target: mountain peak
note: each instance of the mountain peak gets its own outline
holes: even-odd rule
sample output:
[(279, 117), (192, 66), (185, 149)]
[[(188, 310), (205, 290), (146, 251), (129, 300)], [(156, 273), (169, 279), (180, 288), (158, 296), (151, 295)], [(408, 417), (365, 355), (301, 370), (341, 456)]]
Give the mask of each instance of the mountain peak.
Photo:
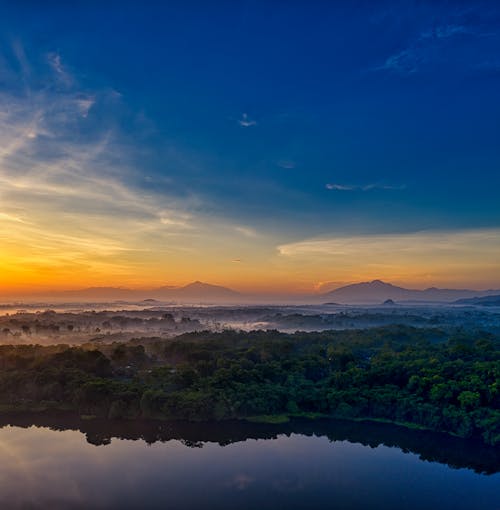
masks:
[(201, 291), (208, 290), (225, 290), (233, 292), (235, 292), (228, 288), (217, 285), (211, 284), (197, 280), (195, 281), (190, 283), (182, 287), (178, 288), (178, 290), (197, 290)]
[(183, 296), (200, 297), (214, 298), (235, 297), (239, 295), (239, 293), (229, 288), (204, 282), (198, 280), (177, 289), (176, 293)]
[(378, 279), (366, 282), (352, 284), (336, 289), (323, 295), (328, 301), (333, 300), (337, 302), (350, 303), (378, 303), (390, 300), (397, 302), (414, 300), (423, 301), (433, 301), (450, 302), (455, 300), (459, 297), (471, 297), (492, 294), (492, 291), (476, 291), (465, 289), (440, 289), (435, 287), (422, 290), (408, 289), (396, 286)]
[(393, 287), (393, 285), (382, 281), (383, 280), (377, 279), (370, 281), (369, 285), (379, 287)]

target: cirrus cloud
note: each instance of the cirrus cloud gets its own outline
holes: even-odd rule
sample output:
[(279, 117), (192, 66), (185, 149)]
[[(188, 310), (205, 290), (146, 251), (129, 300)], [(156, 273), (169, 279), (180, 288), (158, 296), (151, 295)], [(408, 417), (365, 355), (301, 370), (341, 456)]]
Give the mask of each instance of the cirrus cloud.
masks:
[(382, 190), (402, 190), (407, 187), (404, 185), (388, 185), (373, 183), (374, 184), (358, 185), (345, 184), (333, 183), (326, 183), (325, 188), (329, 190), (344, 191), (359, 191)]

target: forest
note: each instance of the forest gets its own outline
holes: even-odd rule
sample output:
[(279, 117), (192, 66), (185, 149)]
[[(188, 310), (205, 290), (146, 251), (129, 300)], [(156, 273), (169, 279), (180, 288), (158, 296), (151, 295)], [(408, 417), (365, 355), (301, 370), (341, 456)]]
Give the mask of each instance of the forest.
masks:
[(237, 419), (276, 423), (298, 416), (387, 421), (411, 427), (440, 431), (465, 438), (479, 438), (488, 445), (500, 445), (500, 337), (490, 332), (458, 329), (452, 332), (439, 329), (395, 325), (360, 330), (284, 333), (275, 330), (242, 332), (236, 331), (185, 333), (172, 339), (154, 338), (137, 338), (125, 343), (90, 343), (75, 347), (64, 344), (47, 346), (35, 345), (0, 345), (0, 412), (33, 412), (54, 409), (73, 411), (85, 418), (99, 417), (113, 420), (158, 419), (167, 420), (214, 421)]

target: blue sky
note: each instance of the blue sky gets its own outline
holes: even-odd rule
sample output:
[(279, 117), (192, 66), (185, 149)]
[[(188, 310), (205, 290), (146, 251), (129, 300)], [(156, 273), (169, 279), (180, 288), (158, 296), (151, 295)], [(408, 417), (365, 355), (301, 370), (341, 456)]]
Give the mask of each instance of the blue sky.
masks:
[[(489, 240), (500, 228), (498, 190), (500, 182), (500, 6), (494, 2), (312, 2), (148, 2), (44, 2), (1, 2), (0, 89), (5, 112), (4, 139), (16, 140), (12, 125), (21, 128), (31, 146), (16, 147), (4, 156), (4, 182), (25, 175), (24, 188), (31, 179), (56, 194), (51, 211), (38, 195), (15, 197), (30, 202), (43, 218), (63, 213), (67, 230), (73, 228), (83, 237), (84, 211), (111, 227), (113, 216), (131, 220), (130, 231), (138, 230), (137, 221), (156, 216), (175, 234), (190, 222), (222, 239), (221, 224), (262, 248), (254, 264), (265, 264), (265, 254), (282, 246), (307, 240), (359, 236), (409, 235), (486, 231)], [(104, 179), (103, 196), (69, 200), (61, 185), (94, 189), (95, 178)], [(26, 171), (27, 162), (59, 164), (57, 172)], [(89, 239), (110, 240), (109, 232), (87, 232)], [(25, 127), (35, 122), (38, 131), (27, 135)], [(317, 278), (296, 275), (302, 281), (317, 284)], [(78, 164), (68, 161), (69, 154), (81, 154)], [(15, 217), (14, 199), (5, 213)], [(229, 250), (223, 259), (243, 256)], [(419, 276), (408, 273), (405, 280), (416, 282)], [(227, 246), (240, 243), (227, 234)], [(148, 242), (141, 237), (129, 249)]]

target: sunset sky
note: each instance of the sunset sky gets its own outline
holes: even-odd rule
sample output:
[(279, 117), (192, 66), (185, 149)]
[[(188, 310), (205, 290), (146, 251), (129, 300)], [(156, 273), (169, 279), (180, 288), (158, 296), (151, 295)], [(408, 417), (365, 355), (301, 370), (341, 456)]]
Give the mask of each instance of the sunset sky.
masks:
[(378, 278), (409, 287), (500, 288), (500, 7), (499, 3), (423, 2), (237, 2), (106, 2), (46, 2), (0, 2), (0, 294), (97, 286), (145, 288), (200, 280), (244, 291), (319, 291), (354, 282)]

